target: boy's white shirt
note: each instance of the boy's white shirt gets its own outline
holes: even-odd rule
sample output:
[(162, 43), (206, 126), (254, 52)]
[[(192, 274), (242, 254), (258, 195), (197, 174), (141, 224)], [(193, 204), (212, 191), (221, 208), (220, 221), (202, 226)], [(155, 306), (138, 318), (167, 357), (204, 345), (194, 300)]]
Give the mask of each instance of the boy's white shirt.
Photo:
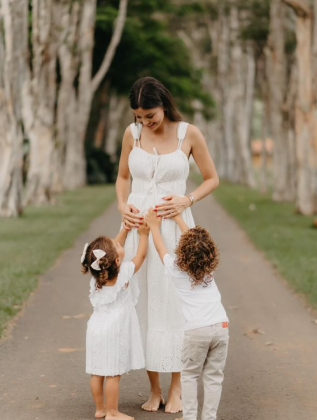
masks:
[(207, 285), (202, 284), (192, 287), (191, 280), (187, 273), (181, 271), (175, 264), (175, 259), (168, 253), (164, 255), (163, 261), (166, 272), (172, 279), (181, 302), (183, 312), (185, 319), (185, 331), (188, 330), (204, 327), (222, 322), (227, 322), (229, 321), (225, 310), (221, 302), (221, 296), (214, 279)]

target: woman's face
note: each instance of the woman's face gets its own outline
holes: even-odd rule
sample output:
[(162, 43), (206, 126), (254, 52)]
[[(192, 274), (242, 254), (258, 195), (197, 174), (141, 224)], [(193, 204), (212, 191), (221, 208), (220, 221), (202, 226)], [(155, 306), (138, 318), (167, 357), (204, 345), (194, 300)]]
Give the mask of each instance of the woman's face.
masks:
[(164, 119), (165, 114), (164, 113), (163, 107), (158, 107), (154, 108), (148, 109), (139, 108), (133, 111), (134, 114), (137, 122), (142, 124), (150, 129), (154, 131), (161, 125)]

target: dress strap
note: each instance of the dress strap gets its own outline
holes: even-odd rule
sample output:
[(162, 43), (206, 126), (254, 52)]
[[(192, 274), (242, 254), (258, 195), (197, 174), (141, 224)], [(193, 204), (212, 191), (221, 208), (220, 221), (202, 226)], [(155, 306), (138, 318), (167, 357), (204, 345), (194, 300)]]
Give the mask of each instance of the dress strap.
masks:
[(178, 126), (177, 132), (178, 142), (178, 150), (181, 149), (181, 146), (184, 139), (186, 135), (188, 124), (188, 123), (181, 121)]
[(131, 125), (130, 123), (130, 128), (132, 135), (134, 139), (134, 143), (133, 147), (136, 147), (137, 143), (138, 142), (139, 142), (139, 146), (137, 147), (140, 147), (140, 137), (142, 129), (142, 124), (136, 123), (132, 123)]

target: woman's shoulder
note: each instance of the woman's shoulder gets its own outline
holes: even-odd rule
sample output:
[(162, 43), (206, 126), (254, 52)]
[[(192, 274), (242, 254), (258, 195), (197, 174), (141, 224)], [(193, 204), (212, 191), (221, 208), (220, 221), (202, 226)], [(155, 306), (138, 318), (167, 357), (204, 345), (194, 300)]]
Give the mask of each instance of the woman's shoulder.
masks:
[(195, 145), (203, 143), (201, 142), (205, 143), (205, 139), (201, 131), (196, 125), (188, 123), (187, 132), (186, 136), (192, 146)]
[(201, 131), (196, 125), (189, 123), (188, 124), (187, 131), (187, 135), (192, 136), (197, 136), (201, 135), (202, 137), (202, 133)]
[(123, 138), (122, 145), (123, 148), (132, 149), (134, 144), (134, 137), (132, 125), (133, 125), (135, 124), (131, 124), (131, 125), (127, 126), (124, 132)]

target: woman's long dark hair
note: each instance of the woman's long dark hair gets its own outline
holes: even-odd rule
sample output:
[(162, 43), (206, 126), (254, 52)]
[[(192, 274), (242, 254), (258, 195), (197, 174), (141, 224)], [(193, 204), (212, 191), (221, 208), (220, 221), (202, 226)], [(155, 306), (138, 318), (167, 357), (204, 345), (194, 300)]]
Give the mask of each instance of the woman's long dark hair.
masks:
[(175, 102), (171, 94), (167, 88), (160, 82), (156, 79), (152, 77), (145, 77), (136, 81), (132, 87), (129, 97), (130, 103), (130, 107), (133, 109), (143, 108), (144, 109), (149, 109), (157, 107), (163, 107), (166, 117), (171, 121), (181, 121), (182, 119), (181, 115), (178, 111), (176, 107)]

